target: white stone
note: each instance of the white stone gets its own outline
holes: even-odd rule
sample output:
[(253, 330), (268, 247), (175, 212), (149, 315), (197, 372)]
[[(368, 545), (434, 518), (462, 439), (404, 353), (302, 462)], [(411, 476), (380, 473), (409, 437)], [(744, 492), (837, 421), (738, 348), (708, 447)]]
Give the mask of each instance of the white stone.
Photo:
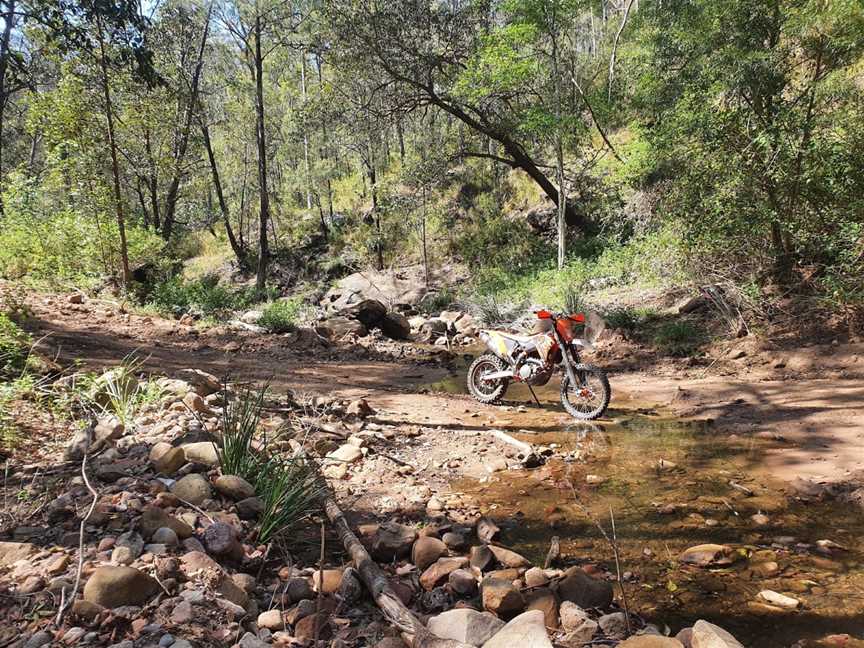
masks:
[(545, 614), (540, 610), (532, 610), (521, 614), (509, 622), (494, 636), (490, 640), (483, 644), (483, 648), (554, 648), (549, 638), (545, 626)]
[(763, 601), (776, 606), (789, 609), (795, 609), (800, 606), (800, 602), (796, 599), (771, 590), (763, 590), (758, 595)]

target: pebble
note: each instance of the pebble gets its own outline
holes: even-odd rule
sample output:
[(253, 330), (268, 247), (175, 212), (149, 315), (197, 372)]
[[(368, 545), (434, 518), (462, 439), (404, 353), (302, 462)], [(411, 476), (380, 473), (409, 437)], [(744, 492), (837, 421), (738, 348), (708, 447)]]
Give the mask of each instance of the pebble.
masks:
[(170, 634), (165, 634), (160, 638), (159, 643), (160, 648), (166, 648), (175, 644), (175, 638)]

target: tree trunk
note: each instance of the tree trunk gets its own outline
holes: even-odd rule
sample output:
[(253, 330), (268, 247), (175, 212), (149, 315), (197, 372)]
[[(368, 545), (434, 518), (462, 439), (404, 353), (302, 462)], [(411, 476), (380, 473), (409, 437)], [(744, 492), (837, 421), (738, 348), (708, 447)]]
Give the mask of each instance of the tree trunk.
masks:
[[(306, 200), (307, 210), (311, 212), (312, 206), (312, 194), (308, 134), (304, 123), (303, 132), (303, 143), (304, 165), (306, 188)], [(302, 98), (305, 106), (307, 97), (306, 74), (306, 53), (302, 48), (300, 52), (301, 60), (301, 86)]]
[(190, 136), (195, 108), (198, 102), (200, 80), (203, 67), (206, 44), (208, 36), (213, 3), (208, 6), (203, 30), (199, 46), (198, 54), (190, 86), (190, 96), (186, 107), (183, 125), (174, 160), (174, 173), (167, 193), (161, 232), (163, 239), (169, 241), (174, 227), (179, 189), (183, 174), (183, 166)]
[(426, 187), (424, 184), (422, 191), (423, 196), (421, 228), (422, 258), (423, 258), (425, 286), (428, 288), (429, 284), (429, 269), (427, 243), (426, 231), (427, 219), (427, 204)]
[(201, 131), (207, 154), (214, 186), (216, 193), (229, 242), (237, 260), (239, 267), (244, 270), (248, 270), (248, 262), (246, 250), (237, 239), (230, 222), (230, 213), (225, 199), (220, 176), (212, 145), (208, 126), (202, 122), (201, 127)]
[(6, 82), (10, 53), (11, 35), (16, 22), (15, 17), (15, 0), (8, 0), (4, 3), (6, 8), (2, 14), (4, 26), (2, 36), (0, 40), (0, 216), (3, 216), (4, 208), (2, 197), (3, 185), (3, 152), (5, 117), (5, 111), (9, 98)]
[(97, 24), (100, 54), (99, 60), (101, 72), (101, 82), (105, 107), (107, 126), (107, 133), (112, 165), (113, 185), (117, 224), (119, 232), (122, 269), (122, 283), (124, 291), (129, 290), (130, 272), (123, 206), (120, 182), (120, 175), (117, 152), (117, 147), (115, 138), (113, 109), (111, 99), (107, 64), (101, 18), (97, 16)]
[(267, 177), (267, 161), (263, 83), (263, 59), (261, 47), (262, 31), (260, 13), (256, 3), (255, 25), (254, 30), (255, 42), (254, 63), (256, 90), (256, 138), (258, 158), (258, 173), (260, 200), (259, 213), (259, 254), (256, 281), (256, 288), (259, 294), (263, 294), (265, 288), (270, 258), (267, 230), (270, 213)]
[(552, 68), (556, 124), (555, 140), (556, 168), (558, 178), (559, 198), (557, 205), (557, 265), (559, 270), (563, 270), (566, 254), (566, 208), (567, 204), (566, 195), (564, 164), (562, 122), (562, 101), (560, 84), (561, 80), (559, 66), (558, 33), (558, 23), (556, 9), (553, 5), (549, 23), (552, 47)]

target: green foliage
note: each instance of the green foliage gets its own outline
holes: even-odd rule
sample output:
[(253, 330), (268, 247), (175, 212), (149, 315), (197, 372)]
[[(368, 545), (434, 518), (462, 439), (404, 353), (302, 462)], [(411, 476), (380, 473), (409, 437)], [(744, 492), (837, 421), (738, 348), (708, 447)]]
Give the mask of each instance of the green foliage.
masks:
[(654, 333), (654, 342), (664, 352), (673, 356), (685, 356), (692, 355), (700, 345), (706, 341), (705, 332), (698, 325), (686, 320), (673, 320), (660, 325)]
[(316, 466), (301, 456), (286, 458), (271, 454), (268, 445), (273, 439), (264, 439), (257, 449), (254, 445), (268, 388), (264, 387), (256, 391), (249, 389), (239, 392), (232, 402), (225, 391), (222, 396), (228, 400), (221, 417), (222, 444), (218, 451), (221, 473), (227, 475), (237, 475), (251, 483), (264, 504), (264, 510), (260, 518), (258, 540), (265, 543), (292, 530), (318, 508), (323, 488)]
[(0, 380), (10, 379), (20, 377), (26, 369), (31, 343), (30, 336), (21, 330), (16, 323), (9, 318), (5, 313), (0, 312)]
[(210, 274), (188, 281), (177, 275), (156, 285), (148, 298), (148, 303), (159, 311), (176, 315), (188, 313), (220, 319), (226, 317), (233, 311), (248, 308), (257, 302), (259, 297), (256, 291), (252, 288), (233, 289), (221, 283), (218, 275)]
[(267, 305), (263, 311), (261, 317), (258, 321), (258, 324), (272, 333), (285, 333), (293, 331), (296, 327), (301, 310), (301, 302), (297, 299), (286, 299), (272, 302)]
[(656, 316), (656, 312), (649, 307), (616, 307), (604, 312), (603, 316), (606, 323), (611, 329), (619, 330), (627, 334), (632, 334), (637, 332), (644, 327), (649, 320)]

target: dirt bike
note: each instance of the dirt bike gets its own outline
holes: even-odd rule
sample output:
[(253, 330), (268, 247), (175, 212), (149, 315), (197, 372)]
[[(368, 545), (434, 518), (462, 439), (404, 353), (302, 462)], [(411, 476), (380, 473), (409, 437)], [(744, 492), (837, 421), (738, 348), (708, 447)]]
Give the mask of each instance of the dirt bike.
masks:
[[(540, 332), (529, 335), (517, 335), (502, 331), (482, 330), (479, 336), (491, 353), (484, 353), (469, 366), (467, 381), (468, 390), (477, 401), (488, 404), (500, 401), (512, 381), (526, 384), (539, 405), (533, 386), (546, 385), (557, 368), (563, 370), (560, 392), (561, 403), (570, 415), (581, 420), (593, 420), (603, 415), (610, 401), (611, 389), (606, 373), (596, 366), (580, 362), (582, 350), (593, 350), (593, 343), (606, 326), (603, 320), (592, 313), (588, 318), (581, 313), (567, 315), (541, 310), (535, 312)], [(580, 326), (583, 330), (583, 337), (576, 337)]]

